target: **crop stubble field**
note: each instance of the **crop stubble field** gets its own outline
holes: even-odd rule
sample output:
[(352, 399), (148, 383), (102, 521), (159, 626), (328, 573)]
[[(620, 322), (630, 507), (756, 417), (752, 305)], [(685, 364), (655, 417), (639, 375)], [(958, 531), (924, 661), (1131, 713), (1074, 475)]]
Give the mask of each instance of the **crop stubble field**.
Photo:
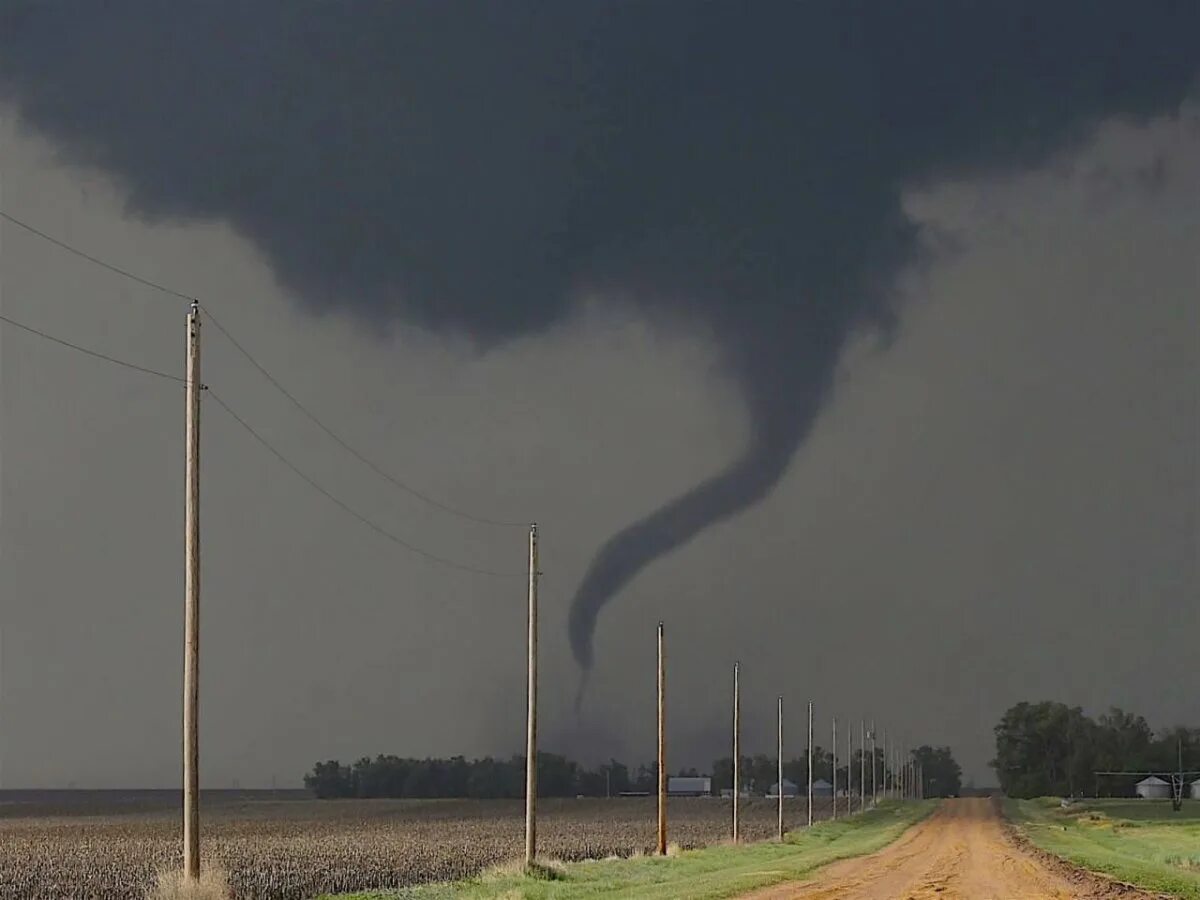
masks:
[[(523, 849), (523, 802), (510, 800), (311, 800), (301, 792), (207, 792), (202, 799), (203, 857), (227, 870), (237, 899), (301, 900), (323, 893), (394, 887), (467, 877), (490, 865), (518, 857)], [(178, 791), (99, 792), (0, 792), (0, 897), (4, 900), (140, 900), (159, 869), (178, 867), (181, 851)], [(546, 799), (539, 802), (539, 847), (547, 857), (575, 860), (650, 851), (654, 843), (656, 806), (653, 798)], [(729, 800), (680, 798), (670, 801), (670, 838), (684, 849), (726, 840), (731, 809)], [(776, 801), (759, 798), (743, 801), (742, 834), (750, 840), (774, 836)], [(804, 799), (785, 801), (788, 827), (799, 827), (807, 817)], [(829, 800), (817, 801), (816, 818), (828, 816)]]

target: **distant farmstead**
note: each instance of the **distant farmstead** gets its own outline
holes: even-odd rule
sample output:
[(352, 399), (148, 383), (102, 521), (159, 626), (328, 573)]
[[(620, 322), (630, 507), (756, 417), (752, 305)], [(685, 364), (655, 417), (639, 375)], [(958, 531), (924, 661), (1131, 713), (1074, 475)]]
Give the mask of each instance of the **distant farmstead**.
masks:
[(812, 783), (812, 792), (814, 796), (832, 797), (833, 791), (831, 782), (822, 779), (818, 779)]
[(1168, 782), (1156, 776), (1151, 775), (1136, 784), (1135, 788), (1137, 796), (1144, 799), (1166, 799), (1170, 797), (1170, 786)]
[[(790, 780), (785, 778), (782, 783), (782, 796), (786, 798), (791, 797), (797, 797), (799, 794), (798, 786)], [(772, 784), (767, 797), (778, 798), (780, 795), (780, 784), (777, 782)]]
[(668, 778), (667, 791), (670, 796), (690, 797), (709, 796), (712, 792), (712, 777), (702, 776), (674, 776)]

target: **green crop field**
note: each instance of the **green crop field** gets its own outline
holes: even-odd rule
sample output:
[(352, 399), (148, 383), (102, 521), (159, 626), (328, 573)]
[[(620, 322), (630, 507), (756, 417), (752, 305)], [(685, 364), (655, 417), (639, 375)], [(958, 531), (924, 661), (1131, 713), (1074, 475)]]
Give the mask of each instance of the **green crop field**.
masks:
[(332, 896), (324, 900), (493, 900), (516, 898), (523, 900), (599, 900), (673, 900), (680, 897), (703, 900), (732, 897), (756, 888), (802, 878), (817, 868), (837, 860), (867, 854), (886, 846), (936, 807), (937, 800), (888, 805), (847, 819), (825, 822), (791, 833), (783, 844), (767, 841), (736, 846), (723, 845), (666, 856), (599, 860), (547, 867), (542, 877), (527, 877), (515, 866), (504, 866), (467, 880), (391, 891)]
[(1035, 845), (1083, 867), (1142, 887), (1200, 900), (1200, 802), (1185, 802), (1181, 812), (1174, 812), (1169, 801), (1135, 800), (1098, 800), (1082, 802), (1068, 809), (1061, 808), (1057, 799), (1044, 798), (1036, 800), (1009, 800), (1006, 806), (1007, 815)]

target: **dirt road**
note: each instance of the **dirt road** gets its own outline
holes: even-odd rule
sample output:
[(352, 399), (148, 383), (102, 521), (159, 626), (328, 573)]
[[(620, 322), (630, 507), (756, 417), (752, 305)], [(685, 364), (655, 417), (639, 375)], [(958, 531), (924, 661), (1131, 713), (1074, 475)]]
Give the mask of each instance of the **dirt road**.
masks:
[(947, 801), (928, 819), (909, 830), (899, 840), (873, 855), (831, 864), (809, 881), (783, 885), (749, 895), (747, 900), (917, 900), (924, 898), (961, 898), (965, 900), (1019, 900), (1041, 898), (1080, 900), (1086, 898), (1147, 896), (1083, 875), (1071, 877), (1044, 864), (1032, 853), (1017, 845), (1007, 834), (998, 813), (988, 799), (976, 798)]

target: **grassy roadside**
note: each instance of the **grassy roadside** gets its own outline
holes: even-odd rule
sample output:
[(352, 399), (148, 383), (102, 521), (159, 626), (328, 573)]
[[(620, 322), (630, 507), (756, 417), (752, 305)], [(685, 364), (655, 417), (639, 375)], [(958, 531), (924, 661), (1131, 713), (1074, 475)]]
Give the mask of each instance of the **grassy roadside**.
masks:
[(426, 885), (402, 890), (337, 895), (337, 900), (444, 900), (457, 897), (466, 900), (575, 900), (581, 898), (672, 900), (682, 897), (704, 900), (733, 897), (750, 890), (804, 877), (813, 870), (836, 860), (871, 853), (891, 843), (910, 826), (930, 813), (936, 805), (936, 800), (899, 804), (890, 803), (853, 818), (821, 823), (789, 835), (784, 843), (764, 842), (736, 847), (725, 845), (690, 851), (666, 858), (649, 857), (592, 861), (555, 866), (548, 878), (534, 878), (500, 868), (476, 878), (454, 883)]
[(1172, 812), (1169, 801), (1121, 800), (1100, 800), (1081, 803), (1070, 809), (1062, 809), (1057, 799), (1044, 798), (1035, 800), (1006, 800), (1006, 814), (1034, 845), (1082, 867), (1148, 889), (1200, 900), (1200, 804), (1186, 802), (1180, 814)]

